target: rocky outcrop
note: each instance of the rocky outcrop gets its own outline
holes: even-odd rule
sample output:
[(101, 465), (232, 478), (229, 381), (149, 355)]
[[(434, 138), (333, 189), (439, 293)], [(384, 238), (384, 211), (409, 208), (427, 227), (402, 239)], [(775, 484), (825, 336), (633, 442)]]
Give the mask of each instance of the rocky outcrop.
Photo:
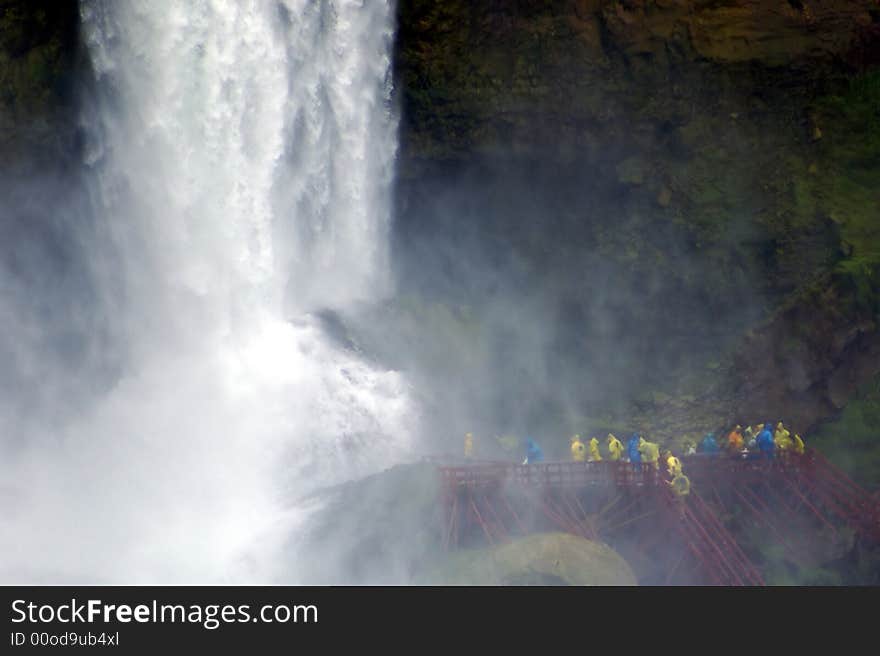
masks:
[(79, 17), (77, 0), (0, 0), (0, 176), (32, 175), (71, 160), (76, 148), (75, 75), (81, 63), (79, 41)]
[(496, 585), (632, 586), (637, 585), (637, 579), (627, 562), (607, 545), (564, 533), (547, 533), (528, 535), (491, 548), (464, 550), (451, 554), (433, 570), (424, 576), (424, 583), (439, 585)]
[(770, 322), (747, 335), (738, 356), (736, 371), (749, 373), (741, 376), (741, 392), (754, 412), (761, 416), (774, 417), (783, 407), (792, 422), (799, 426), (811, 427), (820, 419), (832, 415), (845, 406), (860, 385), (880, 373), (880, 334), (873, 316), (854, 307), (835, 285), (829, 284), (807, 292), (806, 297), (780, 309)]
[(328, 585), (374, 584), (379, 585), (412, 583), (424, 569), (433, 565), (444, 555), (442, 547), (443, 506), (440, 496), (440, 479), (436, 468), (431, 464), (398, 465), (384, 472), (317, 493), (310, 499), (297, 501), (297, 507), (309, 516), (290, 537), (288, 551), (291, 573), (281, 575), (284, 583)]

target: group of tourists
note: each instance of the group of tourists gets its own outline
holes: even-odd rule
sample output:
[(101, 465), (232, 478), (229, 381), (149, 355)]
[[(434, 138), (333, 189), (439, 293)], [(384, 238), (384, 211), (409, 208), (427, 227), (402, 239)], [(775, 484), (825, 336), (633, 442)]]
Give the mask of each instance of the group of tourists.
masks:
[[(685, 456), (727, 456), (746, 459), (761, 458), (772, 458), (785, 454), (803, 455), (805, 448), (804, 442), (798, 434), (793, 435), (780, 420), (775, 427), (769, 422), (759, 422), (744, 429), (738, 424), (721, 440), (716, 439), (715, 433), (707, 433), (700, 443), (685, 442)], [(659, 445), (634, 432), (624, 443), (610, 432), (604, 441), (604, 451), (598, 438), (594, 436), (585, 441), (578, 433), (570, 438), (570, 458), (576, 462), (627, 462), (638, 466), (648, 465), (659, 471), (661, 464), (661, 450)], [(666, 471), (670, 478), (667, 482), (679, 499), (690, 492), (690, 481), (683, 472), (682, 461), (674, 455), (671, 449), (666, 449), (662, 457)], [(543, 450), (533, 438), (527, 437), (523, 443), (524, 455), (523, 465), (538, 463), (544, 460)], [(466, 433), (464, 444), (464, 454), (467, 459), (473, 458), (474, 442), (473, 433)]]
[(690, 443), (687, 448), (687, 455), (700, 453), (711, 455), (718, 455), (724, 453), (737, 457), (747, 458), (764, 456), (770, 458), (777, 454), (793, 454), (802, 455), (806, 449), (801, 437), (797, 434), (792, 435), (780, 420), (774, 428), (771, 422), (758, 423), (743, 429), (741, 425), (737, 425), (732, 429), (724, 440), (719, 444), (714, 433), (708, 433), (698, 445)]

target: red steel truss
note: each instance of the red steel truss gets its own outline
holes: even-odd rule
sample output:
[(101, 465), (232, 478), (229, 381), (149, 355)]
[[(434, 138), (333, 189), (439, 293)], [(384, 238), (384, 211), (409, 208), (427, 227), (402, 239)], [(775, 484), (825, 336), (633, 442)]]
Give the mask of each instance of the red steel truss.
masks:
[(746, 517), (755, 525), (767, 530), (796, 562), (810, 558), (800, 538), (805, 530), (815, 530), (836, 539), (844, 525), (865, 539), (880, 542), (880, 499), (867, 493), (816, 451), (808, 450), (804, 455), (788, 454), (771, 459), (730, 457), (726, 455), (685, 457), (682, 465), (692, 484), (691, 493), (679, 500), (666, 482), (666, 472), (651, 465), (620, 462), (550, 462), (527, 465), (489, 461), (437, 465), (441, 476), (446, 516), (444, 544), (448, 549), (475, 543), (496, 544), (532, 531), (554, 529), (592, 539), (621, 540), (636, 558), (656, 559), (658, 553), (668, 554), (668, 575), (660, 583), (687, 582), (735, 586), (764, 584), (761, 574), (725, 524), (728, 516)]

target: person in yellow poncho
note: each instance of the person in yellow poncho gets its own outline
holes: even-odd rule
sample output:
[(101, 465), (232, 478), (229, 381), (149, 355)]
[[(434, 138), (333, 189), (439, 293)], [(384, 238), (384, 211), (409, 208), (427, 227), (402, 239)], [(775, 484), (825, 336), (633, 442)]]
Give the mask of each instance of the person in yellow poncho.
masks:
[(659, 469), (659, 448), (658, 444), (648, 441), (643, 438), (640, 438), (638, 450), (641, 455), (642, 462), (648, 464), (652, 464), (655, 469)]
[(673, 477), (681, 473), (682, 470), (681, 461), (676, 457), (672, 454), (671, 450), (667, 450), (665, 454), (667, 466), (667, 471), (669, 475)]
[(589, 462), (598, 462), (602, 461), (602, 457), (599, 450), (599, 445), (597, 437), (592, 437), (589, 443)]
[(500, 448), (506, 453), (511, 454), (516, 453), (520, 447), (520, 439), (512, 435), (507, 435), (503, 436), (496, 436), (495, 440)]
[(607, 443), (611, 461), (619, 461), (623, 450), (623, 444), (612, 434), (608, 434), (607, 439)]
[(471, 433), (466, 433), (464, 440), (464, 458), (472, 458), (474, 449), (473, 434)]
[(805, 445), (803, 441), (799, 435), (795, 433), (793, 440), (794, 444), (793, 449), (795, 453), (799, 455), (803, 455), (805, 451)]
[(774, 443), (775, 447), (778, 452), (785, 452), (793, 448), (794, 444), (790, 436), (790, 432), (785, 428), (782, 421), (779, 421), (774, 432)]
[(586, 457), (586, 449), (584, 444), (581, 440), (580, 435), (574, 435), (571, 439), (571, 451), (572, 459), (576, 462), (584, 462)]
[(690, 488), (690, 482), (687, 476), (680, 472), (674, 476), (672, 480), (667, 482), (672, 487), (672, 491), (676, 494), (677, 497), (681, 498), (689, 494)]

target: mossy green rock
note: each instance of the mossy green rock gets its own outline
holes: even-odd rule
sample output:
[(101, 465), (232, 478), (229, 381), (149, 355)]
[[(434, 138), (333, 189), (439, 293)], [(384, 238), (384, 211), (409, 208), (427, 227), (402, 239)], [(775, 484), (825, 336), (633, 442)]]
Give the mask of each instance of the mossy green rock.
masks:
[(607, 545), (564, 533), (546, 533), (527, 536), (493, 548), (465, 550), (451, 554), (445, 562), (425, 576), (425, 582), (439, 584), (466, 585), (559, 585), (586, 586), (637, 585), (636, 577), (627, 562)]
[(810, 445), (822, 451), (835, 463), (861, 483), (870, 486), (876, 486), (880, 478), (880, 439), (878, 439), (878, 427), (880, 427), (880, 374), (858, 389), (855, 396), (837, 417), (820, 425), (818, 429), (810, 438)]

